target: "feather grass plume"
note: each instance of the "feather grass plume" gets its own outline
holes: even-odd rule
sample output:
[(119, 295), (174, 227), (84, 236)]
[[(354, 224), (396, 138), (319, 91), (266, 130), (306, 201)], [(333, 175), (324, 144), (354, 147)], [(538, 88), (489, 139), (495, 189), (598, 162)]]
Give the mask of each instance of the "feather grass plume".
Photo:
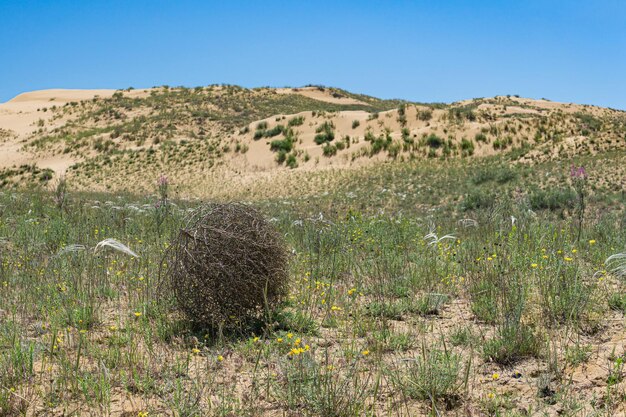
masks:
[(428, 234), (423, 237), (423, 239), (427, 242), (429, 246), (433, 246), (445, 240), (456, 240), (456, 236), (448, 234), (440, 237), (435, 233), (435, 228), (433, 227)]
[(609, 257), (605, 261), (605, 265), (609, 271), (619, 277), (626, 278), (626, 252), (615, 254)]
[(101, 249), (102, 250), (106, 248), (110, 248), (114, 250), (136, 258), (140, 257), (129, 248), (125, 245), (115, 239), (108, 238), (98, 243), (94, 249), (94, 253), (98, 253)]
[(71, 253), (75, 253), (86, 250), (86, 246), (78, 244), (70, 244), (60, 249), (55, 256), (59, 257), (65, 254)]

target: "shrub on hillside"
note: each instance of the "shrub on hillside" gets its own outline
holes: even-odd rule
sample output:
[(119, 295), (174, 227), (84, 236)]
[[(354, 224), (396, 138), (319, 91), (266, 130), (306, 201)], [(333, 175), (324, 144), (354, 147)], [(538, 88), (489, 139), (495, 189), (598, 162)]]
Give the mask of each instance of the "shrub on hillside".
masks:
[(443, 139), (434, 134), (430, 134), (426, 139), (426, 143), (429, 147), (434, 148), (438, 148), (442, 146), (444, 142)]
[(334, 133), (334, 123), (326, 121), (316, 129), (316, 135), (314, 138), (315, 143), (319, 145), (329, 142), (333, 141), (335, 136)]

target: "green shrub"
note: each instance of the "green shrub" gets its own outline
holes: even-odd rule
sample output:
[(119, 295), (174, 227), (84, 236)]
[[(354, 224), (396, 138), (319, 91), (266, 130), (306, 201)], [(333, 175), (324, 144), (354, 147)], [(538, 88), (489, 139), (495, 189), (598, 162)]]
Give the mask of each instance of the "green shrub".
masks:
[(277, 155), (276, 158), (276, 162), (279, 164), (281, 164), (285, 162), (287, 157), (287, 152), (284, 150), (279, 150)]
[(435, 149), (440, 147), (443, 145), (444, 141), (443, 139), (434, 134), (430, 134), (426, 139), (425, 141), (427, 145), (431, 148)]
[(483, 133), (477, 133), (474, 138), (476, 142), (480, 142), (487, 143), (488, 141), (488, 140), (487, 136)]
[(423, 121), (427, 121), (431, 120), (432, 116), (432, 111), (430, 110), (420, 110), (422, 111), (418, 111), (416, 116), (418, 120)]
[(315, 143), (319, 145), (329, 142), (333, 141), (335, 137), (334, 132), (334, 123), (326, 121), (316, 129), (316, 135), (314, 139)]
[(288, 126), (291, 127), (299, 126), (303, 124), (305, 119), (304, 116), (298, 116), (293, 118), (288, 121)]
[(504, 184), (511, 181), (516, 178), (517, 175), (510, 167), (503, 165), (499, 166), (489, 166), (478, 169), (471, 179), (472, 183), (476, 185), (480, 185), (487, 182), (491, 181), (495, 181), (500, 184)]
[(285, 130), (285, 129), (283, 125), (277, 125), (271, 129), (265, 131), (264, 134), (265, 137), (273, 137), (283, 133)]
[(296, 155), (292, 153), (287, 157), (286, 164), (287, 166), (292, 169), (297, 167), (298, 166), (296, 156)]
[(626, 294), (618, 293), (613, 293), (609, 299), (608, 303), (610, 308), (617, 311), (620, 311), (626, 314)]
[(461, 143), (462, 156), (469, 156), (473, 155), (474, 151), (474, 143), (464, 138), (462, 138)]
[(428, 349), (423, 346), (421, 355), (408, 362), (406, 369), (398, 375), (393, 375), (392, 379), (407, 397), (427, 401), (434, 405), (439, 402), (444, 402), (447, 409), (451, 409), (458, 404), (467, 385), (467, 376), (469, 372), (469, 363), (463, 367), (461, 357), (451, 352), (447, 349)]
[(529, 200), (531, 208), (534, 210), (543, 210), (547, 209), (553, 211), (555, 210), (570, 209), (574, 208), (576, 203), (576, 193), (571, 189), (552, 189), (550, 190), (536, 190), (530, 194)]
[(505, 325), (501, 327), (496, 335), (491, 339), (486, 341), (483, 346), (483, 355), (486, 360), (490, 360), (501, 365), (510, 365), (523, 358), (530, 357), (537, 357), (540, 351), (541, 343), (534, 333), (531, 328), (520, 323)]
[(401, 135), (404, 142), (405, 143), (409, 144), (413, 144), (414, 142), (413, 138), (410, 136), (410, 132), (408, 128), (407, 129), (406, 127), (401, 130)]
[(510, 145), (512, 144), (513, 140), (510, 136), (508, 136), (504, 138), (499, 138), (494, 141), (492, 147), (496, 150), (501, 150), (505, 149)]
[(337, 147), (336, 146), (332, 144), (326, 143), (323, 148), (323, 155), (328, 157), (336, 155), (337, 151)]
[(487, 192), (477, 190), (466, 194), (461, 204), (461, 209), (464, 211), (480, 209), (488, 209), (493, 207), (495, 203), (495, 196)]
[(355, 129), (360, 126), (360, 122), (358, 120), (354, 120), (352, 123), (352, 129)]
[(602, 121), (590, 114), (580, 112), (576, 112), (574, 116), (581, 122), (582, 126), (582, 131), (587, 135), (591, 132), (596, 132), (600, 130), (602, 126)]
[(284, 138), (286, 139), (279, 140), (275, 140), (270, 143), (270, 149), (273, 151), (281, 151), (290, 152), (293, 148), (293, 141), (288, 138)]

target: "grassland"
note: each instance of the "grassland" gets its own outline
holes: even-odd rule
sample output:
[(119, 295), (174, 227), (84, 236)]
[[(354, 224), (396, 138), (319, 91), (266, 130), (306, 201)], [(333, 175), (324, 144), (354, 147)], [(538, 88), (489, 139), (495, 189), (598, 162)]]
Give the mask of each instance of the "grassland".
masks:
[[(344, 170), (288, 171), (289, 175), (271, 176), (237, 188), (227, 181), (218, 187), (207, 181), (204, 194), (219, 200), (242, 200), (259, 207), (284, 235), (292, 251), (289, 298), (283, 305), (273, 306), (266, 321), (242, 324), (235, 333), (194, 328), (176, 313), (167, 294), (159, 294), (159, 271), (164, 251), (188, 212), (200, 202), (195, 199), (174, 199), (166, 212), (157, 203), (156, 176), (151, 194), (99, 194), (74, 191), (70, 181), (67, 194), (43, 189), (0, 191), (0, 415), (251, 416), (582, 415), (612, 416), (626, 414), (626, 375), (625, 282), (604, 260), (626, 249), (626, 223), (622, 152), (607, 152), (570, 159), (530, 164), (514, 164), (505, 156), (477, 159), (405, 161)], [(586, 166), (584, 218), (570, 171), (571, 163)], [(137, 253), (137, 258), (96, 245), (107, 238), (115, 238)], [(185, 196), (194, 184), (173, 181), (170, 188)]]

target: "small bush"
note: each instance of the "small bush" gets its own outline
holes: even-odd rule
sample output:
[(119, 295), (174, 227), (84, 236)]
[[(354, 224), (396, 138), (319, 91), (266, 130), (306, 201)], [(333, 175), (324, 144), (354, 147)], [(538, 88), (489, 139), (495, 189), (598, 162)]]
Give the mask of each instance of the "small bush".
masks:
[(420, 110), (422, 111), (418, 111), (416, 116), (418, 120), (423, 121), (427, 121), (431, 120), (432, 116), (432, 111), (430, 110)]
[(480, 142), (487, 143), (488, 141), (487, 136), (483, 133), (477, 133), (475, 136), (475, 140), (476, 142)]
[(495, 195), (485, 192), (477, 191), (473, 191), (466, 195), (461, 205), (462, 210), (464, 211), (480, 209), (487, 209), (493, 207), (495, 203)]
[(495, 181), (500, 184), (504, 184), (516, 178), (516, 173), (509, 167), (505, 165), (499, 166), (488, 166), (478, 170), (472, 177), (471, 180), (475, 185), (479, 185), (491, 181)]
[(333, 141), (335, 137), (334, 132), (334, 123), (326, 121), (316, 129), (316, 135), (314, 139), (315, 143), (319, 145), (329, 142)]
[(358, 120), (354, 120), (352, 123), (352, 129), (355, 129), (360, 126), (360, 122)]
[(288, 167), (293, 169), (297, 167), (298, 165), (296, 157), (293, 153), (291, 155), (290, 153), (286, 160), (286, 164)]
[(442, 146), (444, 142), (444, 140), (436, 135), (434, 134), (430, 134), (425, 140), (427, 145), (431, 148), (436, 149)]
[(276, 162), (279, 164), (281, 164), (285, 162), (287, 158), (287, 152), (283, 150), (280, 150), (277, 155), (276, 158)]
[(551, 190), (537, 190), (531, 193), (529, 198), (531, 207), (534, 210), (543, 210), (547, 209), (553, 211), (555, 210), (570, 209), (574, 208), (576, 203), (576, 193), (570, 189), (553, 189)]
[(275, 140), (270, 143), (270, 150), (275, 151), (281, 151), (290, 152), (293, 148), (293, 141), (288, 138), (280, 140)]
[(473, 155), (474, 151), (474, 143), (464, 138), (461, 141), (461, 145), (462, 155), (465, 156), (469, 156)]
[(298, 116), (293, 118), (288, 121), (288, 126), (291, 127), (299, 126), (303, 124), (305, 119), (304, 116)]
[(413, 144), (414, 142), (413, 138), (410, 136), (410, 132), (408, 128), (407, 129), (406, 127), (401, 130), (401, 135), (404, 143), (409, 144)]
[(336, 146), (331, 144), (329, 144), (327, 143), (323, 148), (323, 155), (328, 157), (336, 155), (338, 150)]

